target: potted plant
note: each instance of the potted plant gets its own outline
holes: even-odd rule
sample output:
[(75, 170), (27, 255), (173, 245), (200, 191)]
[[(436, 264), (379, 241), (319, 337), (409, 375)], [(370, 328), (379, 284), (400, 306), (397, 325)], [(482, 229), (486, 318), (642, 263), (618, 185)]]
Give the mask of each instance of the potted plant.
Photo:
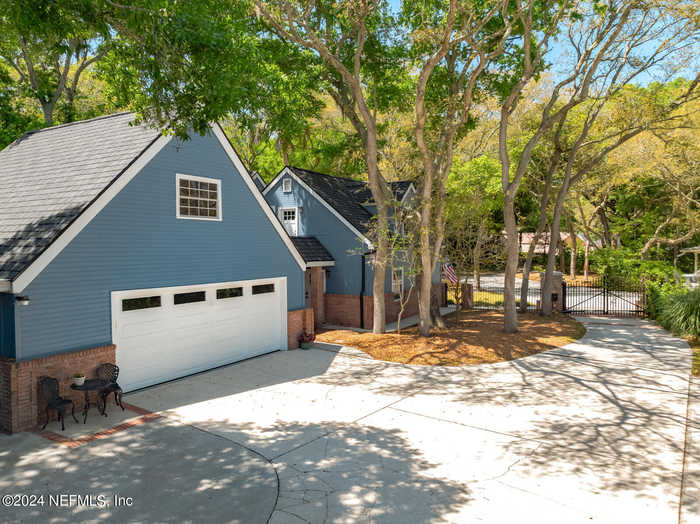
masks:
[(312, 343), (315, 339), (315, 334), (310, 334), (305, 330), (299, 335), (298, 339), (301, 349), (310, 349)]
[(72, 378), (73, 380), (73, 384), (77, 386), (82, 386), (84, 383), (86, 378), (84, 374), (80, 373), (75, 373)]

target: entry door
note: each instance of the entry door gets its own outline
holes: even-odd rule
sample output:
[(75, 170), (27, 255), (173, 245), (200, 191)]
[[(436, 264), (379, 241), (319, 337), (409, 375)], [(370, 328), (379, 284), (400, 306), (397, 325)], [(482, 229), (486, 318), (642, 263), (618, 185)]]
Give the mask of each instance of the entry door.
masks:
[(297, 236), (298, 232), (298, 215), (297, 208), (281, 208), (281, 220), (283, 225), (290, 236)]

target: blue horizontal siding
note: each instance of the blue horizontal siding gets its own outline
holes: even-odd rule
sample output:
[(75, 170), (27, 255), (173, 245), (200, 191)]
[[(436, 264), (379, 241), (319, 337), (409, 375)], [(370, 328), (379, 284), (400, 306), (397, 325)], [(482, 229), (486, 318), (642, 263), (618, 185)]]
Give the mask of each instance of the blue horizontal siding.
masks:
[[(298, 236), (315, 236), (332, 255), (335, 261), (335, 266), (331, 267), (326, 279), (326, 293), (349, 294), (359, 295), (361, 287), (361, 253), (367, 249), (356, 235), (308, 191), (292, 179), (292, 191), (287, 194), (282, 191), (283, 184), (281, 178), (272, 189), (265, 195), (268, 202), (279, 212), (279, 207), (303, 207), (302, 211), (298, 217)], [(371, 271), (366, 285), (371, 295)]]
[[(287, 276), (288, 310), (304, 307), (303, 273), (215, 137), (195, 137), (185, 142), (173, 140), (125, 187), (33, 281), (23, 293), (30, 296), (31, 305), (16, 309), (17, 358), (24, 359), (91, 347), (111, 342), (110, 292), (120, 290), (187, 285)], [(176, 173), (221, 179), (222, 221), (176, 219)]]
[[(285, 193), (282, 190), (284, 178), (291, 178), (287, 175), (279, 179), (276, 184), (266, 195), (268, 202), (277, 209), (281, 207), (303, 207), (303, 211), (299, 217), (298, 236), (315, 236), (326, 248), (334, 258), (336, 263), (329, 273), (326, 289), (328, 293), (348, 294), (359, 295), (361, 288), (361, 253), (367, 251), (367, 247), (352, 231), (302, 186), (292, 179), (291, 192)], [(374, 269), (368, 256), (365, 268), (366, 273), (365, 296), (372, 296)], [(391, 293), (392, 281), (391, 266), (386, 268), (385, 291)], [(404, 289), (408, 289), (410, 283), (408, 278), (409, 270), (405, 267)]]

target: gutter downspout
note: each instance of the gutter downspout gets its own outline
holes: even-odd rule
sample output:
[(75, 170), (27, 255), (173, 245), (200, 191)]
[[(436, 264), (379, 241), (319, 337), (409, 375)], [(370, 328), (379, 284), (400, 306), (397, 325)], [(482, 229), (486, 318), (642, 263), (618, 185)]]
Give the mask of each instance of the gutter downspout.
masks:
[(360, 302), (360, 328), (364, 330), (364, 295), (366, 283), (365, 273), (366, 257), (366, 253), (361, 254), (361, 279)]
[(366, 278), (365, 274), (366, 262), (366, 257), (376, 252), (376, 250), (372, 250), (361, 255), (362, 260), (361, 265), (361, 272), (362, 270), (361, 279), (360, 304), (360, 328), (365, 330), (364, 313), (364, 295), (366, 288)]

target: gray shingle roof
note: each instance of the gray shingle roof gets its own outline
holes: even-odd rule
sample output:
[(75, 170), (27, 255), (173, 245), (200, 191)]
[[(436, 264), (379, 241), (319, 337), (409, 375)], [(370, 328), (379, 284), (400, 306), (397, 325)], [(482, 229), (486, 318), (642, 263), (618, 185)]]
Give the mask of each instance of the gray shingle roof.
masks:
[(320, 242), (314, 237), (291, 237), (292, 242), (303, 258), (305, 262), (310, 263), (308, 262), (334, 261), (332, 256)]
[(44, 129), (26, 134), (0, 152), (0, 279), (13, 279), (31, 263), (113, 180), (159, 136), (159, 131), (142, 126), (129, 126), (134, 116), (128, 112)]
[(362, 205), (363, 200), (362, 195), (366, 188), (366, 183), (315, 172), (295, 167), (289, 167), (293, 172), (361, 233), (367, 235), (372, 216)]
[(402, 200), (412, 183), (411, 181), (395, 181), (388, 183), (391, 187), (395, 197), (398, 201)]
[(266, 186), (265, 182), (264, 181), (258, 173), (254, 172), (253, 171), (250, 175), (254, 183), (258, 189), (258, 190), (263, 191)]
[[(372, 200), (371, 190), (366, 182), (324, 174), (291, 166), (288, 168), (295, 174), (359, 231), (363, 234), (368, 234), (372, 214), (362, 205)], [(389, 183), (397, 199), (401, 200), (411, 183), (409, 180)]]

